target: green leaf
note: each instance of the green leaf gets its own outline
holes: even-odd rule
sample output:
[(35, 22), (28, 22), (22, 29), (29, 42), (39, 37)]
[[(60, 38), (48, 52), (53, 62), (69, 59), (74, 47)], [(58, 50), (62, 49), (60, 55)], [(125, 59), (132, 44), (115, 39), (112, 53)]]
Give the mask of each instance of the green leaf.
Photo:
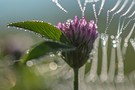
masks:
[(48, 23), (41, 21), (36, 21), (32, 20), (34, 21), (28, 21), (13, 23), (9, 24), (8, 26), (14, 27), (21, 28), (34, 32), (40, 34), (40, 35), (49, 39), (56, 40), (56, 41), (65, 43), (68, 42), (67, 38), (65, 36), (61, 31), (62, 30), (60, 30), (54, 26)]
[(24, 54), (24, 55), (21, 59), (22, 63), (24, 63), (29, 60), (38, 58), (45, 55), (49, 54), (51, 52), (56, 52), (60, 50), (62, 51), (71, 50), (75, 50), (75, 47), (69, 46), (62, 43), (55, 42), (49, 41), (45, 41), (41, 43), (39, 43), (39, 44), (34, 46)]

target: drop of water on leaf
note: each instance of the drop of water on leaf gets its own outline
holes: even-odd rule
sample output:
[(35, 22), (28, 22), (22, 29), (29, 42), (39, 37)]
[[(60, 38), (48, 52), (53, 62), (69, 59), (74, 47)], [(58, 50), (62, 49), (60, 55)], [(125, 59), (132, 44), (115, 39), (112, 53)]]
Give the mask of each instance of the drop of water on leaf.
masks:
[(27, 49), (26, 54), (29, 54), (29, 50), (28, 51)]
[(26, 65), (29, 67), (33, 66), (34, 63), (32, 61), (28, 61), (27, 60)]
[(39, 22), (43, 22), (45, 21), (41, 21)]

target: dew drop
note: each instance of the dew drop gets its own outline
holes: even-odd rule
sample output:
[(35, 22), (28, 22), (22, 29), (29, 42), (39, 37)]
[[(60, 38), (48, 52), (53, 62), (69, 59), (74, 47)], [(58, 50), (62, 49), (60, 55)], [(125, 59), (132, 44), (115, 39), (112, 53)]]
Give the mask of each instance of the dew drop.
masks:
[(52, 2), (57, 2), (59, 0), (52, 0)]
[(68, 19), (66, 22), (66, 24), (69, 28), (70, 24), (71, 23), (74, 21), (72, 19)]
[(52, 57), (56, 56), (55, 55), (51, 53), (49, 56)]
[(115, 44), (113, 44), (113, 48), (116, 48), (118, 46)]
[(113, 40), (112, 43), (115, 44), (116, 42), (116, 40)]
[(31, 61), (27, 61), (26, 64), (28, 67), (32, 67), (33, 66), (33, 62)]
[(74, 21), (72, 19), (68, 19), (66, 23), (72, 23)]
[(123, 28), (124, 31), (128, 26), (132, 20), (133, 19), (130, 19)]
[(51, 62), (49, 65), (49, 67), (51, 70), (55, 70), (59, 67), (58, 66), (55, 62)]
[(95, 4), (92, 5), (94, 14), (96, 21), (96, 25), (98, 21), (96, 10)]
[(61, 52), (57, 52), (57, 55), (60, 56), (61, 56)]
[(86, 62), (90, 63), (91, 61), (91, 59), (90, 59)]
[(26, 54), (29, 54), (29, 50), (28, 51), (27, 49)]
[(135, 40), (131, 39), (130, 38), (130, 42), (133, 42)]
[(96, 52), (96, 50), (93, 50), (92, 54), (95, 54)]
[(114, 35), (111, 35), (110, 38), (113, 39), (114, 39)]
[(7, 28), (10, 28), (10, 26), (7, 26)]
[(49, 23), (47, 23), (51, 25), (53, 24)]
[(128, 47), (128, 43), (124, 43), (124, 47)]
[(23, 28), (19, 28), (19, 30), (23, 30)]
[(20, 29), (18, 27), (15, 29)]
[(87, 3), (98, 2), (100, 0), (85, 0)]
[(39, 22), (43, 22), (45, 21), (41, 21)]
[(104, 33), (101, 33), (101, 38), (103, 46), (105, 46), (108, 40), (108, 35)]

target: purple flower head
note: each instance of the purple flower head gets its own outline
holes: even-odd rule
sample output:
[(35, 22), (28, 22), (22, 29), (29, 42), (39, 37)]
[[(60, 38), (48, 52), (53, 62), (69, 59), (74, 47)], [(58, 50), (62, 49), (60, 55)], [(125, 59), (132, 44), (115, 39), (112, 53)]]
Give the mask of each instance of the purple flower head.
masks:
[(74, 46), (78, 48), (74, 51), (63, 52), (63, 54), (61, 55), (63, 55), (65, 60), (71, 67), (75, 68), (79, 68), (86, 63), (87, 59), (89, 58), (89, 54), (93, 48), (93, 44), (98, 35), (97, 31), (97, 27), (95, 23), (94, 24), (94, 20), (92, 20), (89, 22), (86, 21), (85, 17), (81, 17), (83, 18), (81, 19), (79, 21), (77, 16), (75, 16), (74, 20), (67, 20), (67, 22), (63, 23), (59, 22), (57, 27), (60, 29), (69, 40), (69, 44), (73, 45)]

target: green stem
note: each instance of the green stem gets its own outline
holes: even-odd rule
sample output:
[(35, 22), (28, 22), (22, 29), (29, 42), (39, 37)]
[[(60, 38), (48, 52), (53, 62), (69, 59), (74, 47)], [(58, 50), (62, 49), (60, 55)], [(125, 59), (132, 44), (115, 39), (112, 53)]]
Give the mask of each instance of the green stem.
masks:
[(79, 69), (74, 69), (74, 90), (78, 90), (78, 73)]

